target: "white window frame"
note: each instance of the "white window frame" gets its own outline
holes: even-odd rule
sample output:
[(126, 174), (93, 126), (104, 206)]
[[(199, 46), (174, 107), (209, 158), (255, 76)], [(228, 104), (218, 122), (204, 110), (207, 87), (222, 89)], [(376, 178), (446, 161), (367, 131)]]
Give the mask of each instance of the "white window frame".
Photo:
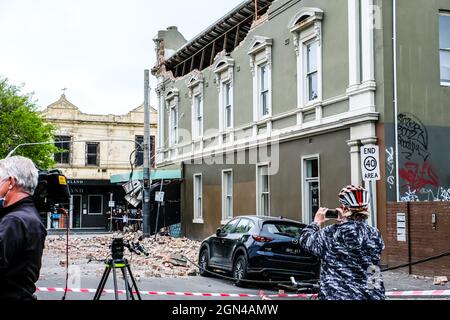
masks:
[[(217, 87), (219, 94), (219, 131), (223, 133), (234, 128), (234, 60), (230, 57), (224, 56), (223, 52), (219, 53), (215, 59), (214, 68), (214, 72), (216, 76), (216, 81)], [(230, 101), (231, 113), (230, 126), (227, 125), (225, 97), (226, 92), (224, 88), (228, 85), (230, 85)]]
[[(256, 198), (257, 216), (271, 216), (271, 212), (270, 179), (270, 163), (261, 163), (256, 166)], [(261, 187), (261, 183), (262, 181), (260, 171), (262, 167), (267, 167), (267, 175), (268, 191), (266, 192), (268, 195), (268, 211), (266, 215), (263, 215), (261, 208), (261, 203), (262, 205), (261, 198), (263, 193)]]
[[(449, 82), (443, 81), (442, 76), (443, 78), (442, 72), (441, 74), (442, 62), (441, 58), (439, 58), (440, 62), (440, 82), (441, 86), (450, 87), (450, 80)], [(449, 55), (450, 53), (450, 48), (441, 48), (441, 44), (439, 42), (439, 57), (442, 51), (443, 52), (447, 52)], [(443, 16), (448, 17), (450, 20), (450, 12), (444, 11), (440, 11), (439, 14), (439, 20), (441, 16)], [(440, 38), (441, 29), (439, 25), (439, 36)], [(446, 31), (450, 33), (450, 30)]]
[[(318, 182), (319, 194), (319, 206), (320, 208), (321, 194), (321, 190), (320, 167), (321, 169), (320, 162), (320, 154), (315, 154), (313, 155), (308, 155), (301, 158), (301, 189), (302, 211), (302, 221), (307, 224), (312, 223), (313, 219), (312, 218), (313, 213), (308, 212), (308, 207), (307, 203), (309, 202), (309, 197), (308, 188), (309, 182)], [(312, 160), (318, 160), (318, 178), (307, 178), (307, 162)]]
[[(253, 118), (254, 122), (272, 118), (273, 108), (272, 93), (273, 89), (272, 84), (272, 39), (265, 37), (255, 36), (249, 47), (248, 53), (250, 56), (250, 65), (253, 78)], [(262, 114), (261, 93), (261, 79), (260, 75), (262, 66), (267, 66), (268, 86), (268, 114), (263, 116)]]
[[(222, 219), (221, 224), (224, 225), (230, 221), (234, 218), (234, 179), (233, 170), (231, 169), (225, 169), (227, 170), (222, 170), (222, 193), (221, 191), (222, 197)], [(226, 210), (226, 206), (227, 198), (231, 197), (231, 216), (228, 216)], [(231, 176), (231, 194), (228, 194), (228, 188), (226, 176)]]
[[(169, 138), (169, 145), (170, 147), (174, 147), (178, 144), (179, 140), (179, 112), (178, 105), (176, 104), (170, 104), (169, 107), (169, 119), (170, 123)], [(174, 112), (176, 117), (175, 122), (173, 120), (174, 114)], [(175, 128), (174, 126), (175, 123)]]
[[(202, 224), (204, 223), (203, 216), (203, 180), (201, 172), (193, 175), (193, 223)], [(197, 178), (201, 179), (200, 180), (200, 190), (197, 190)], [(199, 197), (201, 201), (201, 206), (202, 207), (198, 208), (198, 203), (197, 201)]]
[[(321, 47), (318, 39), (313, 39), (303, 43), (303, 50), (304, 58), (303, 56), (304, 68), (303, 80), (304, 82), (303, 86), (305, 101), (305, 105), (313, 104), (321, 100), (319, 97), (320, 96), (319, 92), (320, 88), (319, 83), (319, 63), (318, 59), (320, 54), (318, 52)], [(312, 45), (317, 44), (317, 49), (316, 56), (317, 66), (315, 71), (310, 73), (308, 71), (308, 65), (309, 61), (308, 54), (308, 46)], [(316, 73), (317, 77), (317, 97), (314, 99), (310, 99), (310, 95), (309, 76)]]
[[(168, 143), (169, 149), (177, 145), (179, 138), (178, 136), (179, 132), (179, 90), (175, 88), (171, 88), (167, 93), (165, 100), (165, 109), (160, 112), (164, 113), (166, 108), (169, 112), (168, 121)], [(173, 132), (172, 119), (172, 109), (176, 107), (177, 119), (177, 124), (176, 122), (177, 129), (175, 133)], [(162, 131), (163, 136), (159, 138), (161, 148), (165, 146), (164, 135), (164, 131)], [(164, 114), (161, 114), (160, 117), (161, 121), (164, 121)], [(164, 130), (164, 125), (163, 127), (161, 130)], [(174, 143), (174, 138), (175, 140), (176, 143)], [(163, 102), (160, 103), (163, 104)], [(174, 137), (175, 134), (175, 139)]]
[[(233, 96), (233, 86), (232, 81), (228, 81), (226, 82), (222, 82), (221, 85), (221, 100), (222, 104), (221, 109), (222, 119), (221, 123), (222, 123), (221, 131), (225, 131), (230, 130), (234, 128), (234, 119)], [(226, 103), (227, 95), (227, 89), (226, 89), (229, 85), (229, 94), (228, 98), (229, 102), (228, 104)], [(227, 111), (228, 107), (230, 110), (230, 118), (229, 120), (227, 116)], [(228, 120), (230, 124), (228, 126)]]
[[(191, 133), (193, 141), (201, 141), (203, 138), (203, 134), (205, 129), (204, 126), (204, 119), (205, 115), (203, 106), (204, 104), (204, 83), (203, 74), (198, 71), (194, 71), (192, 75), (187, 82), (188, 94), (191, 99)], [(202, 132), (199, 132), (197, 125), (198, 123), (196, 117), (197, 116), (195, 108), (196, 104), (196, 99), (201, 98), (201, 113), (202, 121)]]
[(200, 139), (203, 137), (204, 129), (204, 120), (203, 97), (201, 93), (198, 93), (193, 96), (192, 103), (192, 132), (194, 140)]
[[(323, 72), (322, 68), (323, 62), (322, 27), (323, 11), (316, 8), (303, 8), (291, 21), (289, 25), (290, 30), (293, 34), (295, 51), (297, 56), (297, 99), (298, 109), (306, 108), (312, 105), (318, 104), (323, 101)], [(316, 41), (318, 42), (317, 55), (317, 88), (318, 86), (317, 98), (313, 100), (309, 100), (308, 84), (307, 79), (307, 46)], [(297, 23), (301, 18), (305, 18), (301, 23)]]
[[(91, 194), (93, 195), (88, 195), (88, 204), (87, 211), (88, 215), (96, 216), (103, 215), (103, 195), (101, 194)], [(96, 213), (90, 212), (90, 205), (91, 197), (95, 197), (93, 196), (97, 197), (101, 197), (101, 211), (100, 213)]]
[[(257, 71), (258, 85), (258, 118), (263, 119), (271, 116), (271, 100), (270, 102), (271, 89), (269, 77), (270, 77), (269, 66), (268, 62), (265, 62), (258, 65)], [(267, 96), (265, 101), (269, 105), (264, 106), (263, 101), (264, 101), (263, 96), (266, 92)], [(263, 69), (265, 70), (265, 74), (267, 75), (267, 79), (262, 76)], [(267, 80), (266, 88), (263, 88), (264, 81)], [(267, 114), (264, 114), (264, 107), (267, 108)]]

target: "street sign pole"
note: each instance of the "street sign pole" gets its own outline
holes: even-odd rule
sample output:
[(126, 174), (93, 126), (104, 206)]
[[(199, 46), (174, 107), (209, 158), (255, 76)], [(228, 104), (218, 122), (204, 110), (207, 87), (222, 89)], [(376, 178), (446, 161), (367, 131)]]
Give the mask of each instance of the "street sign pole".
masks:
[(113, 194), (111, 191), (110, 196), (109, 204), (110, 210), (110, 232), (112, 232), (113, 228), (112, 229), (113, 221), (113, 212), (115, 205), (114, 201), (113, 200)]
[(150, 237), (150, 186), (151, 184), (150, 177), (150, 123), (149, 100), (149, 70), (145, 70), (144, 73), (144, 134), (144, 160), (143, 175), (144, 183), (143, 190), (144, 188), (143, 201), (143, 237)]
[(371, 221), (373, 227), (376, 227), (376, 221), (375, 217), (376, 213), (374, 209), (374, 205), (373, 188), (373, 181), (369, 181), (369, 187), (370, 203)]
[(375, 208), (375, 202), (373, 182), (381, 179), (380, 172), (379, 147), (375, 145), (367, 145), (361, 147), (361, 163), (362, 175), (363, 179), (366, 183), (368, 185), (370, 201), (371, 225), (375, 228), (377, 224)]
[[(158, 227), (159, 219), (159, 215), (160, 211), (161, 203), (164, 199), (158, 199), (158, 205), (156, 221), (155, 234), (155, 240), (157, 239)], [(164, 178), (163, 180), (162, 178), (160, 188), (160, 194), (162, 191), (164, 182)]]

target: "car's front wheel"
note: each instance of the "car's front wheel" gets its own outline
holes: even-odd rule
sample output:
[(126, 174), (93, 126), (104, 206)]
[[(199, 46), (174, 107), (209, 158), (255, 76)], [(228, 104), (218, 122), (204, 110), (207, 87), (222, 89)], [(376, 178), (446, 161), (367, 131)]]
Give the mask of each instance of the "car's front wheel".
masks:
[(233, 267), (233, 276), (235, 283), (235, 285), (239, 287), (243, 287), (247, 286), (247, 282), (243, 281), (247, 279), (247, 275), (248, 263), (247, 259), (245, 255), (239, 255), (235, 260)]
[(199, 274), (204, 277), (207, 277), (212, 275), (207, 271), (210, 271), (209, 264), (209, 260), (208, 249), (206, 248), (202, 250), (199, 259)]

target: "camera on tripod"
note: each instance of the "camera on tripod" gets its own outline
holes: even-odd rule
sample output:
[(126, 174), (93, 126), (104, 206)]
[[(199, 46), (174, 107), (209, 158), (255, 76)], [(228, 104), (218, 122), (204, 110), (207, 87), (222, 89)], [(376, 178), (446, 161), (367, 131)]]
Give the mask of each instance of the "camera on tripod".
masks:
[[(107, 259), (104, 273), (94, 296), (94, 300), (99, 300), (104, 290), (104, 288), (110, 273), (112, 270), (113, 278), (115, 299), (119, 300), (118, 293), (116, 269), (120, 269), (122, 273), (125, 284), (125, 291), (127, 300), (134, 299), (142, 300), (134, 277), (133, 276), (130, 265), (127, 259), (124, 258), (124, 252), (126, 247), (131, 252), (139, 255), (142, 253), (147, 256), (149, 255), (143, 246), (138, 242), (130, 242), (121, 238), (114, 238), (110, 246), (111, 249), (112, 259)], [(130, 278), (128, 280), (128, 274)]]
[(124, 251), (126, 247), (129, 251), (138, 255), (145, 254), (143, 255), (148, 256), (149, 254), (146, 250), (143, 245), (138, 242), (130, 242), (121, 238), (114, 238), (110, 246), (111, 250), (112, 258), (114, 260), (122, 260), (124, 257)]

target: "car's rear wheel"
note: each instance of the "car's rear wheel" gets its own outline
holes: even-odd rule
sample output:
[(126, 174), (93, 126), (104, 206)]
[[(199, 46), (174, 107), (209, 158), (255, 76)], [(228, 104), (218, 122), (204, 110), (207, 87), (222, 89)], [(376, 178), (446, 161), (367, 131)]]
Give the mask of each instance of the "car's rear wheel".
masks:
[(248, 270), (248, 263), (247, 259), (245, 255), (239, 255), (235, 260), (233, 266), (233, 276), (235, 283), (235, 285), (239, 287), (243, 287), (247, 286), (248, 283), (241, 280), (246, 280), (248, 277), (247, 268)]
[(201, 252), (199, 259), (199, 274), (204, 277), (208, 277), (212, 275), (207, 271), (210, 271), (209, 264), (209, 260), (208, 249), (206, 248), (204, 248)]

